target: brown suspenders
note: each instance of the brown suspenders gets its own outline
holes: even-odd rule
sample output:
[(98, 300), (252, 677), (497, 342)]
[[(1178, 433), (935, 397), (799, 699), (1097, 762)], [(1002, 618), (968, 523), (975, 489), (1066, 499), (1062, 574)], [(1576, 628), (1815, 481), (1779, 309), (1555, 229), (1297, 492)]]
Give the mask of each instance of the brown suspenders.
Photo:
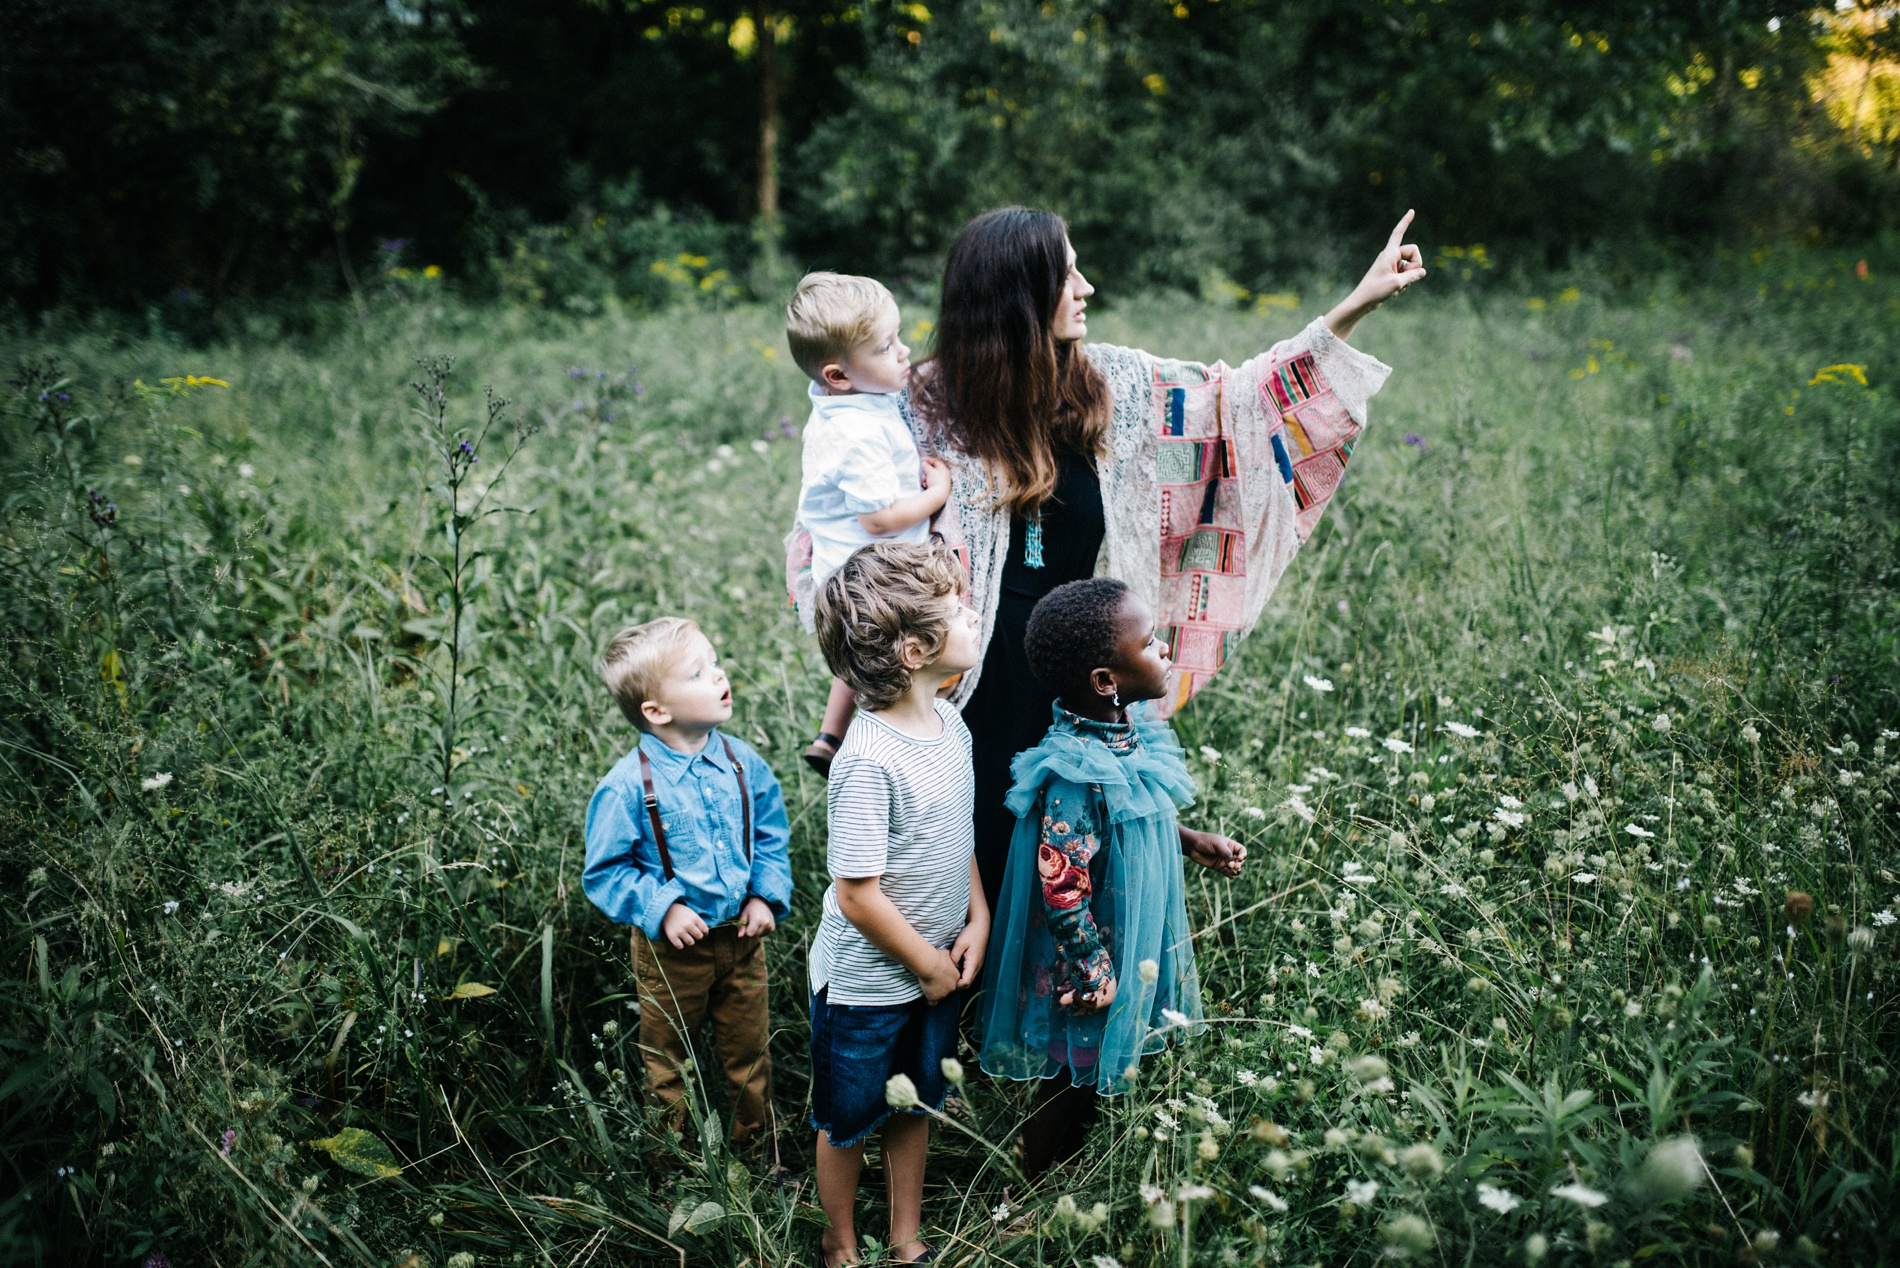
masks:
[[(665, 879), (670, 882), (676, 877), (658, 807), (658, 800), (652, 779), (650, 762), (642, 745), (638, 750), (643, 785), (644, 803), (661, 862)], [(741, 797), (744, 829), (743, 846), (748, 864), (751, 860), (752, 812), (748, 788), (741, 761), (727, 738), (721, 735), (724, 751), (735, 772)]]

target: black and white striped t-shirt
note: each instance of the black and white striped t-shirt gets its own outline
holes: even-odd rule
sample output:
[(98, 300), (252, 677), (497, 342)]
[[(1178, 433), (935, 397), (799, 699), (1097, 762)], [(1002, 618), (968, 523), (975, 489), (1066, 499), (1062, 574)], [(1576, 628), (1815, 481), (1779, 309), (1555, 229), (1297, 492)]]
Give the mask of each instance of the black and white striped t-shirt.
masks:
[[(917, 739), (869, 713), (860, 712), (852, 723), (832, 763), (828, 792), (828, 872), (835, 878), (881, 877), (880, 888), (914, 929), (933, 946), (948, 949), (967, 922), (974, 841), (971, 737), (956, 708), (941, 699), (934, 703), (943, 727), (935, 739)], [(903, 965), (873, 945), (842, 915), (833, 884), (825, 890), (822, 919), (810, 952), (811, 992), (829, 987), (828, 1003), (867, 1006), (901, 1005), (923, 995), (918, 979)]]

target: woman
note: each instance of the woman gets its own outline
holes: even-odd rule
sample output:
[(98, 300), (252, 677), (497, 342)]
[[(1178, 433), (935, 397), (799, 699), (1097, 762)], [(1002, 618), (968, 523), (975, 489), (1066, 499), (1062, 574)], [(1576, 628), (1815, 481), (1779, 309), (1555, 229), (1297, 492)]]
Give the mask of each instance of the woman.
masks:
[[(964, 676), (953, 695), (973, 736), (976, 783), (976, 849), (983, 885), (994, 908), (1015, 820), (1004, 804), (1013, 756), (1037, 743), (1050, 722), (1052, 697), (1031, 672), (1022, 645), (1034, 602), (1056, 586), (1104, 571), (1128, 584), (1155, 612), (1175, 663), (1161, 713), (1165, 717), (1199, 690), (1258, 617), (1285, 567), (1324, 511), (1388, 368), (1345, 342), (1363, 316), (1426, 274), (1417, 247), (1400, 241), (1413, 216), (1408, 211), (1364, 279), (1339, 306), (1292, 338), (1235, 368), (1159, 359), (1139, 350), (1084, 343), (1090, 285), (1080, 271), (1060, 216), (1007, 207), (978, 216), (961, 231), (947, 259), (935, 356), (913, 378), (911, 406), (921, 445), (948, 458), (954, 471), (951, 499), (936, 527), (966, 554), (985, 649), (981, 665)], [(1182, 828), (1182, 849), (1197, 862), (1236, 875), (1245, 849), (1226, 838)]]

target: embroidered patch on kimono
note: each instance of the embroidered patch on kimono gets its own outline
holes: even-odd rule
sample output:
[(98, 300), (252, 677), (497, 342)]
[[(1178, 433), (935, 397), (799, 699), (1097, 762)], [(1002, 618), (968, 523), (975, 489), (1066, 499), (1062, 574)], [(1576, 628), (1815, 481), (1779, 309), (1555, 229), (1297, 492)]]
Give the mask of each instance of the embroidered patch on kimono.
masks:
[(1158, 635), (1168, 643), (1175, 658), (1169, 699), (1174, 705), (1184, 701), (1219, 668), (1241, 623), (1246, 589), (1246, 544), (1234, 442), (1223, 415), (1226, 378), (1224, 368), (1158, 360), (1155, 364), (1157, 510), (1159, 514), (1161, 600)]
[(1309, 536), (1341, 481), (1354, 443), (1362, 430), (1318, 371), (1313, 356), (1308, 352), (1274, 369), (1263, 378), (1260, 390), (1264, 410), (1280, 419), (1269, 435), (1274, 461), (1283, 482), (1291, 487), (1296, 509), (1296, 531), (1302, 544)]

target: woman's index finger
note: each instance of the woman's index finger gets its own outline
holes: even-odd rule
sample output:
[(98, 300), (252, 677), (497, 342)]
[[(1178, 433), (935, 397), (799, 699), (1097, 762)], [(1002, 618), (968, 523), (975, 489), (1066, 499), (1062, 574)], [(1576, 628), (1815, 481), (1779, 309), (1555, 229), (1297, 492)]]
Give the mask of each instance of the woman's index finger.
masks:
[(1391, 233), (1388, 239), (1388, 247), (1398, 245), (1401, 241), (1405, 232), (1415, 217), (1415, 209), (1408, 209), (1403, 215)]

